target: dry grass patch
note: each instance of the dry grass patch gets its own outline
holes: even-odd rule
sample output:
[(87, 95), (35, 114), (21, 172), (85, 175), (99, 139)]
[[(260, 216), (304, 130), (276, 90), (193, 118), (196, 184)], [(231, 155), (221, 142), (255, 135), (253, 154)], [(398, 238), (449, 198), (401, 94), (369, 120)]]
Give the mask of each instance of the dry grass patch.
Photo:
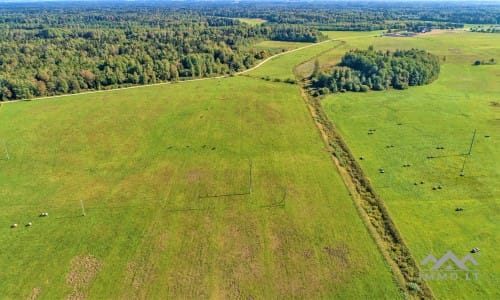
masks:
[(102, 263), (95, 257), (91, 255), (85, 256), (78, 256), (74, 258), (71, 262), (71, 269), (67, 277), (67, 283), (72, 289), (72, 293), (66, 297), (68, 298), (66, 299), (75, 300), (85, 299), (86, 291), (93, 281), (102, 267)]
[(201, 179), (207, 176), (207, 172), (202, 169), (198, 168), (194, 168), (187, 171), (185, 176), (185, 180), (187, 184), (195, 184), (199, 183)]
[(30, 297), (30, 300), (35, 300), (41, 292), (41, 288), (39, 287), (35, 287), (33, 290), (33, 291)]

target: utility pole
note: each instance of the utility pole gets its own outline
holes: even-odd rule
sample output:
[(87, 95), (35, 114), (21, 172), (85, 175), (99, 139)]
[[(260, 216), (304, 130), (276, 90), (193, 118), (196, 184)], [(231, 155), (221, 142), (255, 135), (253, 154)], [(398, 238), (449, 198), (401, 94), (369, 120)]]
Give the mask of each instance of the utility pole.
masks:
[(10, 157), (7, 146), (6, 145), (5, 141), (3, 141), (3, 144), (7, 160), (10, 160)]
[(249, 177), (249, 192), (251, 195), (253, 187), (252, 186), (253, 182), (252, 184), (252, 172), (253, 164), (252, 160), (250, 160), (250, 164)]
[(475, 139), (477, 129), (475, 129), (473, 135), (470, 146), (468, 153), (469, 157), (471, 155), (472, 149)]
[(83, 202), (83, 200), (80, 200), (80, 202), (82, 210), (82, 216), (86, 216), (85, 210)]
[(464, 176), (465, 175), (464, 172), (466, 162), (468, 157), (470, 157), (472, 152), (473, 145), (474, 143), (477, 130), (478, 129), (475, 129), (472, 137), (471, 142), (468, 153), (465, 155), (461, 171), (460, 176)]

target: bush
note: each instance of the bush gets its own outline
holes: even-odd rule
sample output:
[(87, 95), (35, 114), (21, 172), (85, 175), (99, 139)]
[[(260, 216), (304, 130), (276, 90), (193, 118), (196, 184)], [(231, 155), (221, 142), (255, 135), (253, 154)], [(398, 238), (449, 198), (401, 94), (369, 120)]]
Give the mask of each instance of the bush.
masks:
[(324, 87), (320, 89), (319, 92), (321, 95), (326, 95), (330, 93), (330, 90), (328, 88)]
[(413, 282), (411, 282), (407, 284), (408, 289), (413, 292), (418, 292), (420, 291), (420, 287), (417, 283)]

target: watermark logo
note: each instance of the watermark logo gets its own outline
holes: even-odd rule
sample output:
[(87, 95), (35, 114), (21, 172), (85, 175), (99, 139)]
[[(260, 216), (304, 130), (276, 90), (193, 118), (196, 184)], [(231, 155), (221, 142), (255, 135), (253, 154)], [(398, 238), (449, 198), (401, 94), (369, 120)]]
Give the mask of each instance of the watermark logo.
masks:
[(434, 255), (430, 254), (421, 262), (422, 270), (419, 278), (426, 280), (478, 280), (478, 271), (473, 267), (478, 265), (478, 262), (473, 258), (471, 254), (468, 254), (461, 259), (460, 259), (451, 251), (449, 251), (438, 260)]

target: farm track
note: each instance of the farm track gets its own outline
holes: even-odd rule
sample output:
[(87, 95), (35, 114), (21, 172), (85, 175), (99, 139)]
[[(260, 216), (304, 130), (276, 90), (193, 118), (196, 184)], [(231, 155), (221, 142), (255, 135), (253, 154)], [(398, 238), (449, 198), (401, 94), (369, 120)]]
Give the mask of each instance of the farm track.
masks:
[[(324, 142), (327, 150), (340, 174), (364, 223), (394, 275), (397, 282), (407, 298), (424, 299), (435, 299), (431, 289), (424, 281), (420, 281), (418, 264), (412, 256), (398, 229), (393, 222), (383, 201), (375, 191), (370, 181), (363, 171), (339, 133), (327, 116), (319, 100), (308, 95), (300, 80), (299, 86), (301, 95), (304, 100)], [(412, 292), (409, 287), (417, 283), (420, 289)]]

